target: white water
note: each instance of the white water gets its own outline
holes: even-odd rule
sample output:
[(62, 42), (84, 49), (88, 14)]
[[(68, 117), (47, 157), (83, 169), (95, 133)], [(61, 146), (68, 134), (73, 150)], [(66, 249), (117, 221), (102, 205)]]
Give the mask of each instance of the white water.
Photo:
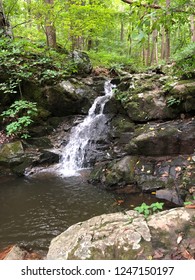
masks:
[(72, 176), (79, 175), (78, 171), (85, 167), (89, 167), (90, 163), (89, 161), (91, 152), (94, 152), (95, 148), (95, 142), (102, 137), (104, 137), (107, 132), (107, 118), (103, 113), (104, 107), (108, 100), (112, 97), (113, 93), (112, 89), (113, 85), (107, 80), (104, 87), (105, 95), (97, 97), (94, 102), (88, 113), (87, 117), (83, 121), (83, 122), (72, 128), (69, 141), (64, 149), (60, 167), (60, 172), (62, 176)]

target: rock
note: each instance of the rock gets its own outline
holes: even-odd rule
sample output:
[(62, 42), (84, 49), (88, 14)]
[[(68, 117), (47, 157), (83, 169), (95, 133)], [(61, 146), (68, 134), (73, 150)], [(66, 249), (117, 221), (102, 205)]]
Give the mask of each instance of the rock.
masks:
[(157, 198), (173, 202), (176, 205), (182, 205), (183, 203), (183, 202), (178, 195), (178, 192), (176, 190), (166, 189), (159, 189), (161, 190), (156, 190), (156, 196)]
[(38, 165), (44, 165), (42, 164), (50, 165), (54, 163), (58, 163), (59, 161), (60, 156), (52, 151), (47, 150), (43, 150), (41, 153), (40, 157), (39, 158)]
[(75, 93), (72, 86), (71, 87), (69, 82), (68, 85), (65, 81), (63, 82), (62, 82), (57, 85), (52, 86), (48, 86), (44, 88), (44, 94), (46, 98), (45, 101), (45, 109), (49, 110), (52, 114), (52, 116), (58, 117), (79, 113), (81, 112), (81, 106), (82, 108), (84, 102), (86, 102), (84, 99)]
[[(153, 258), (157, 257), (157, 251), (162, 253), (158, 255), (159, 259), (171, 259), (172, 253), (176, 246), (182, 246), (177, 244), (178, 233), (182, 232), (184, 235), (182, 243), (188, 242), (193, 240), (195, 232), (194, 223), (195, 213), (195, 209), (176, 208), (158, 213), (151, 216), (146, 220), (144, 216), (134, 211), (128, 211), (124, 213), (116, 213), (98, 216), (86, 221), (74, 225), (70, 227), (64, 232), (52, 240), (50, 244), (47, 256), (48, 260), (114, 260), (133, 260)], [(192, 246), (189, 250), (193, 250)]]
[(135, 182), (134, 169), (135, 164), (137, 160), (137, 157), (127, 156), (120, 160), (111, 162), (111, 163), (98, 166), (96, 166), (90, 175), (90, 182), (95, 183), (99, 182), (101, 184), (107, 189), (111, 189), (120, 188), (125, 186), (128, 184), (132, 184)]
[(74, 50), (72, 54), (72, 57), (73, 61), (76, 65), (78, 70), (77, 74), (82, 75), (90, 74), (91, 73), (93, 68), (90, 60), (88, 55), (84, 52), (79, 51), (75, 50)]
[(113, 97), (105, 104), (103, 112), (105, 114), (121, 114), (125, 115), (126, 113), (124, 109), (121, 104), (121, 102), (117, 100)]
[(63, 233), (52, 240), (47, 256), (47, 259), (59, 260), (66, 259), (118, 259), (131, 259), (139, 251), (137, 251), (141, 246), (141, 242), (145, 243), (146, 247), (151, 238), (150, 233), (145, 220), (144, 217), (133, 211), (130, 211), (126, 213), (118, 213), (99, 216), (91, 219), (82, 223), (79, 223), (70, 227)]
[(161, 198), (169, 200), (178, 205), (182, 205), (189, 190), (190, 186), (194, 185), (194, 165), (191, 161), (191, 157), (187, 155), (180, 155), (178, 156), (145, 157), (141, 156), (126, 156), (121, 159), (95, 166), (90, 175), (89, 181), (93, 184), (99, 184), (107, 189), (122, 191), (126, 189), (130, 184), (130, 193), (132, 189), (137, 192), (150, 192), (159, 190), (156, 195), (158, 197), (161, 193)]
[(193, 112), (195, 109), (195, 94), (194, 96), (195, 88), (195, 81), (193, 80), (189, 80), (185, 81), (180, 81), (175, 84), (169, 92), (167, 99), (172, 99), (172, 106), (178, 105), (176, 104), (179, 103), (181, 108), (184, 113), (187, 112)]
[(9, 252), (7, 254), (4, 259), (5, 260), (24, 260), (27, 252), (19, 247), (20, 246), (14, 245), (16, 246), (13, 246)]
[(194, 152), (195, 134), (195, 119), (193, 118), (189, 120), (172, 121), (159, 124), (146, 124), (140, 127), (135, 134), (136, 136), (132, 138), (126, 148), (127, 153), (135, 155), (155, 156), (166, 155), (188, 154), (192, 154)]
[(194, 97), (195, 81), (180, 81), (171, 85), (170, 81), (170, 77), (157, 74), (151, 73), (149, 74), (135, 74), (130, 78), (122, 78), (120, 83), (117, 88), (116, 99), (119, 99), (131, 120), (135, 122), (144, 122), (154, 120), (162, 120), (173, 119), (180, 116), (182, 114), (189, 113), (193, 114), (195, 101)]
[(24, 153), (24, 151), (23, 146), (21, 141), (14, 141), (16, 142), (7, 143), (3, 144), (0, 148), (0, 165), (8, 166), (11, 163), (15, 163), (13, 162), (17, 161), (17, 158), (22, 156)]
[(43, 256), (42, 256), (38, 253), (30, 251), (28, 249), (21, 247), (17, 245), (12, 245), (8, 247), (2, 252), (0, 252), (0, 260), (39, 260), (43, 259)]

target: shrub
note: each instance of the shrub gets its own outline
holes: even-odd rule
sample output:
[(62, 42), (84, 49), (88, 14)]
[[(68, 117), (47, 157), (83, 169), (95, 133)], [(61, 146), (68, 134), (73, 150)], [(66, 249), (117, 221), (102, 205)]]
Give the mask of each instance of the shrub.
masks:
[(17, 136), (23, 138), (27, 139), (26, 138), (30, 137), (28, 130), (29, 125), (33, 123), (33, 119), (32, 118), (37, 115), (37, 110), (36, 103), (27, 101), (25, 100), (18, 100), (20, 101), (15, 101), (10, 107), (8, 110), (4, 111), (1, 115), (4, 119), (4, 121), (8, 123), (6, 127), (6, 131), (8, 136)]

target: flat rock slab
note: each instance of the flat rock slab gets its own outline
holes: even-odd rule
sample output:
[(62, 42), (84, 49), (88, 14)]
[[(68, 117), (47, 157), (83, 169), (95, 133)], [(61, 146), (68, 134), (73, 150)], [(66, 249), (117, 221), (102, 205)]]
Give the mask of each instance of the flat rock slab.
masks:
[[(191, 242), (191, 248), (195, 248), (193, 243), (195, 234), (194, 223), (195, 225), (195, 209), (178, 208), (162, 212), (154, 215), (147, 219), (142, 215), (132, 210), (124, 213), (120, 212), (111, 214), (101, 215), (80, 223), (78, 223), (70, 227), (64, 232), (52, 240), (49, 249), (47, 256), (47, 260), (77, 260), (119, 259), (123, 260), (128, 259), (145, 259), (152, 258), (171, 259), (171, 252), (172, 252), (182, 245), (178, 243), (178, 234), (182, 231), (182, 241), (185, 245), (185, 239)], [(194, 249), (190, 249), (190, 257), (194, 254)]]

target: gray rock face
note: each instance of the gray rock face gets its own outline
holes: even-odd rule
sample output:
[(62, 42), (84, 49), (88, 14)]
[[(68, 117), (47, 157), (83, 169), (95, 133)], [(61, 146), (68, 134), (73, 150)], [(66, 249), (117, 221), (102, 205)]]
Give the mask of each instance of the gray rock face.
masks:
[(141, 240), (150, 241), (151, 239), (150, 233), (144, 217), (133, 211), (130, 211), (125, 214), (121, 213), (109, 214), (95, 217), (85, 222), (76, 224), (72, 226), (63, 233), (54, 239), (51, 243), (47, 257), (49, 259), (112, 259), (117, 258), (119, 253), (124, 256), (124, 260), (128, 256), (130, 248), (134, 250), (139, 249)]
[(75, 50), (74, 52), (73, 50), (72, 57), (74, 62), (77, 66), (78, 70), (78, 74), (84, 75), (86, 74), (90, 74), (93, 68), (90, 60), (88, 55), (84, 52), (79, 51)]
[(194, 118), (187, 120), (183, 120), (166, 122), (162, 124), (145, 124), (135, 132), (135, 136), (130, 140), (129, 145), (127, 145), (126, 149), (129, 154), (143, 155), (148, 156), (176, 155), (179, 154), (191, 154), (194, 152), (195, 134), (195, 119)]
[(48, 260), (54, 260), (80, 259), (82, 260), (91, 259), (95, 260), (100, 259), (147, 259), (148, 256), (155, 256), (155, 250), (159, 249), (159, 242), (162, 253), (162, 258), (168, 258), (171, 251), (177, 244), (177, 234), (181, 231), (186, 234), (183, 240), (184, 243), (185, 239), (193, 238), (195, 231), (194, 226), (195, 210), (193, 209), (177, 208), (152, 215), (147, 221), (142, 214), (141, 215), (134, 211), (128, 211), (125, 213), (116, 213), (98, 216), (86, 221), (74, 225), (70, 227), (64, 232), (52, 240), (49, 249), (47, 256)]

